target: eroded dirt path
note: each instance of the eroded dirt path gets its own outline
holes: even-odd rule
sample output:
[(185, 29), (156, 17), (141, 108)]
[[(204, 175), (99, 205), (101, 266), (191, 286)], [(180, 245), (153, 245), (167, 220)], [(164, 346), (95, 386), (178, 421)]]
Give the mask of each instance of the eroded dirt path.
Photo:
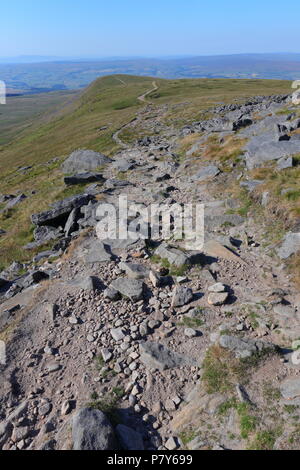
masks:
[[(41, 292), (39, 298), (22, 319), (7, 347), (8, 364), (4, 369), (1, 396), (1, 420), (13, 423), (4, 444), (5, 449), (72, 448), (71, 419), (79, 409), (90, 406), (108, 413), (111, 420), (118, 414), (118, 421), (137, 433), (133, 446), (150, 450), (201, 449), (246, 449), (259, 431), (271, 433), (274, 448), (283, 449), (293, 445), (288, 440), (295, 432), (299, 406), (282, 398), (280, 390), (284, 380), (300, 378), (300, 371), (291, 361), (291, 336), (297, 337), (299, 329), (300, 300), (297, 291), (283, 265), (266, 249), (264, 228), (250, 215), (238, 213), (243, 203), (223, 193), (221, 187), (229, 187), (240, 178), (240, 169), (233, 166), (232, 172), (215, 172), (213, 177), (200, 178), (209, 163), (205, 159), (206, 141), (200, 139), (196, 157), (193, 151), (178, 163), (176, 157), (177, 141), (183, 136), (171, 128), (161, 127), (161, 131), (142, 145), (138, 143), (124, 147), (102, 174), (107, 182), (98, 190), (102, 202), (118, 203), (118, 196), (126, 194), (130, 202), (149, 204), (154, 203), (169, 204), (206, 203), (206, 241), (215, 243), (205, 246), (200, 260), (180, 270), (173, 261), (176, 256), (187, 261), (191, 255), (183, 242), (176, 242), (176, 253), (171, 246), (151, 245), (143, 241), (107, 241), (105, 247), (98, 242), (92, 224), (89, 231), (75, 235), (68, 252), (53, 264), (45, 262), (40, 269), (51, 270), (53, 278)], [(220, 349), (220, 341), (229, 337), (228, 344), (238, 344), (243, 354), (247, 348), (262, 347), (262, 343), (282, 347), (282, 353), (266, 355), (260, 363), (256, 358), (242, 369), (242, 375), (235, 375), (235, 368), (244, 364), (235, 361), (227, 349)], [(157, 115), (149, 116), (145, 107), (134, 121), (146, 119), (144, 123), (150, 134), (159, 124)], [(118, 159), (120, 155), (133, 166), (119, 179)], [(27, 419), (10, 419), (11, 413), (25, 402)], [(208, 369), (204, 361), (209, 350), (216, 354), (214, 368)], [(108, 287), (116, 281), (121, 283), (122, 296)], [(204, 385), (206, 373), (214, 379), (208, 392)], [(137, 295), (130, 301), (122, 289), (128, 282), (131, 286), (127, 295)], [(244, 421), (253, 423), (248, 435), (241, 426)], [(161, 348), (165, 348), (173, 359), (168, 364)], [(91, 278), (99, 281), (96, 287)], [(240, 385), (247, 394), (240, 393)]]

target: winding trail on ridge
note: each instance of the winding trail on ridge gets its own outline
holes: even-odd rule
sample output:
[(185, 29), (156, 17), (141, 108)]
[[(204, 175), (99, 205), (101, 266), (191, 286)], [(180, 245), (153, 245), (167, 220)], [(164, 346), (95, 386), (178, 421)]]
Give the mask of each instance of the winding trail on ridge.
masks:
[[(135, 121), (142, 120), (142, 116), (143, 110), (141, 110), (136, 116), (127, 123), (125, 124), (113, 134), (112, 138), (118, 145), (124, 149), (126, 149), (130, 147), (129, 145), (121, 140), (119, 136), (121, 132), (129, 126)], [(151, 104), (151, 102), (147, 101), (147, 97), (153, 92), (158, 90), (158, 86), (154, 80), (152, 83), (153, 88), (152, 88), (137, 98), (141, 103)]]
[(148, 103), (147, 99), (146, 101), (147, 96), (148, 96), (155, 91), (159, 90), (158, 89), (158, 87), (155, 81), (152, 82), (153, 87), (152, 89), (147, 91), (147, 92), (142, 95), (138, 97), (138, 100), (144, 103)]

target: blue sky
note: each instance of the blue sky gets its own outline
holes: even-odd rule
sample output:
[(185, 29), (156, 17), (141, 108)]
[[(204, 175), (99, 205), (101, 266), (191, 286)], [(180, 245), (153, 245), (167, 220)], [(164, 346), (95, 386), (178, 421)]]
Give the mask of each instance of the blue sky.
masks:
[(246, 2), (235, 0), (148, 0), (10, 0), (1, 4), (0, 57), (9, 57), (23, 55), (40, 55), (86, 57), (191, 55), (222, 54), (254, 52), (300, 52), (300, 30), (299, 26), (300, 4), (299, 0), (291, 0), (285, 3), (280, 0), (253, 0)]

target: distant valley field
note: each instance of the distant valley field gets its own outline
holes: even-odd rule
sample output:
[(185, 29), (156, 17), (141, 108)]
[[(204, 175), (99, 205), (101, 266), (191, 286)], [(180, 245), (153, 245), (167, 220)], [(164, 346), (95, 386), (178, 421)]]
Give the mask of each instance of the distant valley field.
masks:
[(161, 59), (141, 58), (96, 60), (58, 61), (54, 62), (53, 58), (49, 58), (49, 62), (12, 64), (5, 64), (0, 61), (0, 80), (4, 80), (11, 90), (22, 90), (27, 93), (41, 93), (47, 91), (52, 91), (84, 88), (97, 78), (103, 76), (115, 74), (123, 74), (155, 77), (156, 78), (175, 79), (186, 78), (271, 79), (295, 80), (300, 78), (300, 54), (237, 54), (239, 55), (211, 56)]

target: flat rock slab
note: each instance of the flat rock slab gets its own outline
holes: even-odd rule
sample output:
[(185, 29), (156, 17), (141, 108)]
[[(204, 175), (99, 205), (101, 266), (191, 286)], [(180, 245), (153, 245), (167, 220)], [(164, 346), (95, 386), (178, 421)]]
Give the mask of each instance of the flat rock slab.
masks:
[(125, 297), (128, 298), (134, 302), (141, 300), (143, 298), (144, 284), (141, 280), (139, 280), (128, 278), (120, 278), (113, 280), (109, 287), (115, 290)]
[(42, 271), (37, 270), (32, 272), (17, 280), (16, 284), (20, 287), (24, 288), (25, 289), (31, 286), (39, 283), (48, 279), (49, 279), (49, 274), (43, 271)]
[(105, 183), (104, 182), (104, 187), (109, 190), (121, 189), (127, 186), (133, 186), (133, 184), (129, 182), (124, 180), (112, 179), (107, 179)]
[(195, 174), (192, 178), (193, 181), (198, 181), (200, 182), (209, 179), (213, 178), (219, 174), (220, 173), (220, 169), (217, 167), (213, 165), (202, 168), (196, 175)]
[(193, 359), (189, 357), (172, 351), (161, 344), (153, 342), (146, 342), (140, 344), (140, 352), (141, 356), (140, 359), (148, 369), (157, 369), (162, 371), (168, 369), (177, 368), (185, 366), (196, 366), (197, 362)]

